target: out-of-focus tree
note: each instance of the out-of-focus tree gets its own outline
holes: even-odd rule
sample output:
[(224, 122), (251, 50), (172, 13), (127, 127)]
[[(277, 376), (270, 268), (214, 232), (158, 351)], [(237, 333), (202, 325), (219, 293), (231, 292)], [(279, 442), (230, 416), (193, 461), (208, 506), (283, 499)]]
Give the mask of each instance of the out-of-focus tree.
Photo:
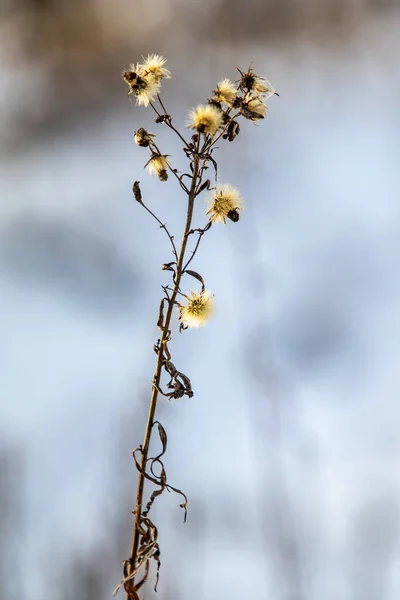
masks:
[(7, 444), (3, 443), (0, 448), (0, 598), (10, 600), (22, 599), (25, 593), (24, 568), (24, 561), (27, 557), (25, 545), (27, 541), (26, 503), (26, 473), (25, 456), (20, 446), (16, 444)]

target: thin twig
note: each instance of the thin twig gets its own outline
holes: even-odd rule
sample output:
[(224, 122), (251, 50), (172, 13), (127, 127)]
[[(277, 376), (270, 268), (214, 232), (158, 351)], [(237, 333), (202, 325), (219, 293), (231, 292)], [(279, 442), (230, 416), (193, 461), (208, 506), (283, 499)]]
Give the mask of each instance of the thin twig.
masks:
[(203, 229), (194, 230), (188, 234), (196, 232), (199, 234), (193, 251), (192, 252), (191, 256), (185, 265), (182, 271), (186, 271), (187, 268), (193, 259), (198, 249), (202, 237), (210, 227), (207, 226)]
[(165, 230), (166, 233), (170, 241), (172, 248), (173, 253), (176, 259), (177, 260), (178, 260), (178, 256), (176, 247), (175, 245), (173, 236), (171, 235), (166, 226), (166, 224), (163, 224), (161, 220), (142, 202), (141, 200), (141, 204), (145, 209), (159, 224), (161, 229)]
[(161, 99), (160, 95), (158, 94), (157, 93), (157, 97), (164, 112), (164, 114), (168, 116), (168, 119), (165, 121), (168, 127), (170, 127), (178, 136), (184, 144), (184, 148), (190, 149), (188, 143), (178, 130), (172, 125), (172, 118), (170, 114), (167, 111), (164, 104)]

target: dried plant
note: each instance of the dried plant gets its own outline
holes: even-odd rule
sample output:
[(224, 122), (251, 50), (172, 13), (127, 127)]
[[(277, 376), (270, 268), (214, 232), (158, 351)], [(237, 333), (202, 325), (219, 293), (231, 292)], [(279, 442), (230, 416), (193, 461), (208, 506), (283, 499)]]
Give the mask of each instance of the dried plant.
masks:
[[(154, 418), (159, 394), (171, 400), (193, 395), (191, 380), (174, 366), (169, 347), (172, 336), (170, 327), (174, 308), (177, 312), (180, 331), (205, 325), (213, 310), (213, 296), (206, 288), (203, 276), (188, 268), (197, 253), (202, 238), (212, 226), (220, 221), (226, 224), (227, 219), (235, 223), (239, 220), (239, 212), (243, 207), (240, 191), (229, 184), (217, 184), (217, 163), (213, 155), (219, 140), (233, 141), (240, 133), (239, 118), (255, 122), (264, 119), (267, 109), (265, 101), (276, 92), (268, 81), (256, 75), (251, 66), (245, 72), (239, 71), (240, 76), (236, 84), (227, 78), (219, 82), (206, 104), (200, 104), (190, 111), (187, 127), (195, 131), (188, 141), (177, 129), (160, 96), (161, 80), (170, 78), (170, 73), (165, 67), (166, 60), (160, 55), (150, 55), (141, 63), (131, 64), (129, 69), (123, 72), (123, 77), (129, 88), (128, 95), (136, 96), (136, 105), (150, 107), (156, 112), (156, 123), (165, 125), (183, 142), (183, 151), (189, 163), (188, 173), (181, 173), (172, 166), (171, 157), (163, 153), (156, 142), (156, 136), (141, 127), (133, 135), (137, 145), (148, 149), (150, 155), (145, 165), (150, 175), (156, 175), (161, 182), (166, 182), (170, 174), (175, 177), (187, 197), (186, 220), (179, 247), (167, 227), (144, 202), (138, 180), (133, 185), (133, 193), (136, 200), (158, 223), (168, 237), (174, 259), (162, 265), (162, 269), (172, 273), (171, 285), (162, 285), (163, 295), (159, 307), (157, 325), (161, 335), (154, 347), (157, 356), (148, 415), (143, 444), (134, 450), (133, 457), (138, 473), (137, 490), (131, 550), (129, 558), (123, 562), (123, 578), (113, 594), (123, 585), (128, 600), (139, 600), (138, 591), (148, 578), (151, 558), (156, 562), (156, 588), (160, 569), (160, 551), (157, 528), (149, 517), (153, 503), (165, 490), (174, 492), (182, 497), (182, 506), (186, 520), (187, 497), (181, 490), (169, 484), (162, 459), (167, 449), (167, 435), (161, 423)], [(204, 191), (208, 191), (205, 214), (208, 220), (204, 226), (192, 228), (193, 206)], [(149, 456), (150, 439), (156, 426), (161, 446), (160, 452), (154, 457)], [(195, 291), (182, 286), (184, 274), (196, 280), (200, 285)], [(143, 494), (145, 479), (156, 487), (144, 506)], [(214, 186), (205, 175), (210, 166), (214, 172)], [(164, 374), (168, 380), (162, 389), (162, 380)], [(192, 248), (188, 257), (188, 247), (193, 238)]]

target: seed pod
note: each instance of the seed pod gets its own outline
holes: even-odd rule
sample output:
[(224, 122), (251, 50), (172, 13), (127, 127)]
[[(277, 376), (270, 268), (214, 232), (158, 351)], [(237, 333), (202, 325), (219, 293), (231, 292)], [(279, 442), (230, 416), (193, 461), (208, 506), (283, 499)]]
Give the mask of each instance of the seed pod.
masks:
[(228, 212), (227, 217), (234, 222), (238, 222), (239, 220), (239, 214), (237, 210), (232, 210)]

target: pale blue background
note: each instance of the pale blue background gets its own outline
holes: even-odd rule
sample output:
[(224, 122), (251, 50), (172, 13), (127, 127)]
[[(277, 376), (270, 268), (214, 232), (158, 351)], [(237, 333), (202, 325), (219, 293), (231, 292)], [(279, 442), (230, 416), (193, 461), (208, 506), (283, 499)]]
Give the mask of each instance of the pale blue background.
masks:
[[(105, 46), (86, 55), (87, 63), (73, 62), (72, 76), (55, 55), (35, 57), (14, 40), (25, 40), (25, 21), (4, 14), (0, 72), (2, 117), (0, 228), (0, 375), (4, 511), (1, 539), (2, 598), (25, 600), (110, 598), (130, 546), (130, 521), (136, 478), (130, 451), (141, 442), (153, 366), (160, 284), (169, 280), (159, 267), (170, 258), (167, 238), (131, 198), (131, 183), (138, 178), (146, 201), (179, 237), (183, 219), (184, 197), (173, 179), (165, 185), (141, 171), (148, 154), (133, 144), (132, 131), (142, 125), (157, 133), (160, 147), (182, 168), (179, 146), (145, 109), (130, 104), (119, 70), (149, 51), (165, 53), (173, 78), (163, 85), (164, 99), (183, 132), (189, 107), (205, 100), (219, 79), (236, 76), (234, 67), (246, 68), (252, 60), (257, 72), (271, 80), (281, 95), (270, 100), (267, 118), (258, 127), (246, 122), (234, 144), (220, 144), (219, 178), (240, 188), (247, 204), (238, 224), (214, 227), (204, 239), (193, 267), (201, 272), (216, 298), (216, 315), (205, 329), (175, 334), (171, 346), (175, 364), (192, 379), (195, 397), (159, 405), (159, 417), (170, 436), (166, 464), (169, 480), (189, 495), (189, 522), (182, 526), (179, 499), (167, 494), (158, 500), (154, 517), (160, 531), (162, 567), (158, 598), (316, 600), (396, 600), (400, 595), (399, 544), (399, 223), (399, 46), (396, 38), (400, 22), (396, 3), (382, 12), (360, 3), (347, 27), (323, 25), (240, 40), (190, 34), (190, 23), (206, 16), (196, 4), (172, 12), (164, 2), (156, 23), (141, 4), (135, 18), (145, 24), (130, 48), (130, 28), (118, 29), (126, 18), (134, 20), (127, 3), (119, 2), (114, 26), (107, 8), (99, 3)], [(200, 199), (195, 223), (204, 224), (204, 207)], [(97, 583), (87, 583), (92, 562)], [(177, 31), (162, 28), (170, 19)]]

